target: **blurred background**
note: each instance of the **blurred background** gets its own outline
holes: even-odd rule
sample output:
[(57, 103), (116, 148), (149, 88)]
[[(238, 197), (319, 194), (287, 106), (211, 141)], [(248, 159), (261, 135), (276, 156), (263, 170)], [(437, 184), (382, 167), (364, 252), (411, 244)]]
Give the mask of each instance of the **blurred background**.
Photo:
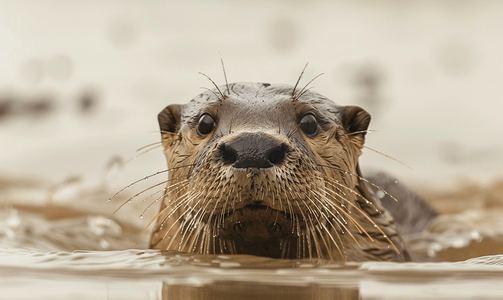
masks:
[(474, 187), (473, 193), (486, 193), (488, 186), (503, 194), (500, 181), (503, 164), (503, 90), (500, 82), (503, 78), (503, 2), (472, 0), (417, 1), (327, 0), (291, 1), (70, 1), (55, 0), (51, 1), (0, 1), (0, 202), (47, 201), (47, 189), (21, 193), (13, 187), (26, 186), (55, 186), (77, 182), (81, 186), (98, 186), (115, 176), (108, 187), (110, 195), (129, 183), (165, 168), (165, 160), (159, 148), (123, 164), (137, 154), (136, 149), (160, 140), (156, 116), (166, 105), (187, 102), (212, 84), (200, 72), (207, 74), (218, 84), (224, 84), (220, 55), (224, 61), (230, 82), (253, 81), (294, 84), (305, 64), (310, 62), (301, 84), (324, 72), (312, 85), (315, 90), (341, 104), (361, 105), (374, 116), (366, 145), (409, 165), (414, 171), (380, 154), (365, 149), (362, 159), (363, 169), (386, 170), (427, 196), (433, 191)]

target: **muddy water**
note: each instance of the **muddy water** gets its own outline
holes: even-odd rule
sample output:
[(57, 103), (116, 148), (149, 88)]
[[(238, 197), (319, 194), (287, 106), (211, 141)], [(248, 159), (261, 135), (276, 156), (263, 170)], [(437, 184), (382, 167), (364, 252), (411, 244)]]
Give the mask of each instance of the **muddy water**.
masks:
[[(131, 204), (126, 201), (138, 191), (126, 191), (112, 201), (106, 202), (112, 193), (105, 180), (102, 186), (87, 188), (80, 186), (78, 178), (71, 177), (58, 184), (49, 186), (43, 183), (24, 180), (1, 179), (3, 206), (0, 211), (0, 299), (453, 299), (503, 299), (503, 256), (494, 255), (503, 252), (503, 244), (500, 206), (495, 199), (499, 191), (499, 185), (471, 187), (473, 201), (462, 200), (470, 196), (465, 184), (453, 187), (452, 192), (430, 190), (426, 195), (442, 214), (422, 235), (406, 236), (411, 249), (430, 262), (398, 264), (394, 263), (351, 263), (340, 265), (328, 261), (294, 260), (279, 260), (249, 256), (195, 255), (147, 250), (147, 237), (139, 238), (146, 221), (138, 218), (149, 204), (137, 198)], [(115, 209), (122, 203), (126, 203), (120, 211), (114, 214)]]

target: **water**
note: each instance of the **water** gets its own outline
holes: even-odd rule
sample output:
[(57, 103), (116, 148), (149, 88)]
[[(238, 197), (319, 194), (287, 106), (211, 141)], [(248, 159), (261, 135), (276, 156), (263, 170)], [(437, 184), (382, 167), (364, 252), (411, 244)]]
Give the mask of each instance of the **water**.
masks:
[[(428, 260), (448, 262), (407, 263), (403, 264), (374, 262), (338, 264), (329, 261), (311, 260), (281, 260), (250, 256), (194, 255), (172, 251), (168, 252), (147, 249), (148, 232), (139, 242), (137, 249), (133, 249), (141, 234), (145, 220), (140, 220), (142, 197), (125, 206), (111, 218), (113, 211), (122, 203), (138, 192), (132, 190), (108, 202), (107, 200), (113, 193), (110, 180), (104, 180), (102, 185), (89, 188), (83, 187), (77, 177), (70, 177), (54, 187), (9, 181), (10, 188), (3, 188), (3, 198), (7, 198), (6, 190), (25, 197), (38, 199), (37, 192), (45, 197), (44, 204), (6, 205), (0, 211), (0, 299), (277, 299), (501, 299), (503, 295), (503, 254), (469, 259), (483, 255), (503, 253), (503, 236), (497, 226), (500, 214), (481, 209), (471, 209), (441, 216), (425, 233), (407, 237), (410, 248)], [(115, 157), (108, 166), (103, 178), (118, 178), (117, 171), (123, 168)], [(147, 187), (143, 186), (134, 188), (141, 190)], [(114, 172), (114, 177), (106, 172)]]
[[(39, 252), (15, 249), (4, 249), (0, 254), (1, 278), (0, 299), (199, 299), (453, 299), (500, 299), (503, 294), (503, 266), (479, 264), (482, 260), (465, 263), (350, 263), (344, 266), (327, 262), (289, 261), (247, 256), (196, 256), (172, 252), (164, 253), (154, 250), (46, 252)], [(503, 257), (492, 257), (500, 265), (503, 261)]]

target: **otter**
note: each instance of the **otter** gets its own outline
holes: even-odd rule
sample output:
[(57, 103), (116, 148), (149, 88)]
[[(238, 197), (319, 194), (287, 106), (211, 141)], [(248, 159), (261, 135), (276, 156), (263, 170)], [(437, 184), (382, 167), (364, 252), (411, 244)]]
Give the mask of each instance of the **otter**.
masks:
[(371, 117), (363, 108), (355, 106), (341, 106), (324, 96), (309, 89), (299, 89), (295, 86), (264, 83), (232, 83), (201, 93), (185, 105), (168, 105), (158, 116), (163, 148), (169, 169), (168, 182), (150, 241), (150, 248), (205, 254), (243, 254), (282, 258), (318, 258), (341, 262), (374, 260), (404, 262), (412, 259), (392, 216), (383, 206), (372, 190), (379, 187), (363, 177), (358, 160), (361, 154)]

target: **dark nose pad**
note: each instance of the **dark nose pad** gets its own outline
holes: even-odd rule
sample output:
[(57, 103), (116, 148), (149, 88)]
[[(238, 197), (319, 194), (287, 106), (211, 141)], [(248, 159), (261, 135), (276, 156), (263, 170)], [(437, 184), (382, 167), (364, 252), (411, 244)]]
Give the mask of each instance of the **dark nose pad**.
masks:
[(287, 147), (284, 143), (279, 143), (268, 137), (263, 135), (250, 133), (243, 136), (229, 143), (220, 145), (220, 153), (224, 163), (229, 164), (236, 168), (268, 168), (280, 164), (285, 160)]

